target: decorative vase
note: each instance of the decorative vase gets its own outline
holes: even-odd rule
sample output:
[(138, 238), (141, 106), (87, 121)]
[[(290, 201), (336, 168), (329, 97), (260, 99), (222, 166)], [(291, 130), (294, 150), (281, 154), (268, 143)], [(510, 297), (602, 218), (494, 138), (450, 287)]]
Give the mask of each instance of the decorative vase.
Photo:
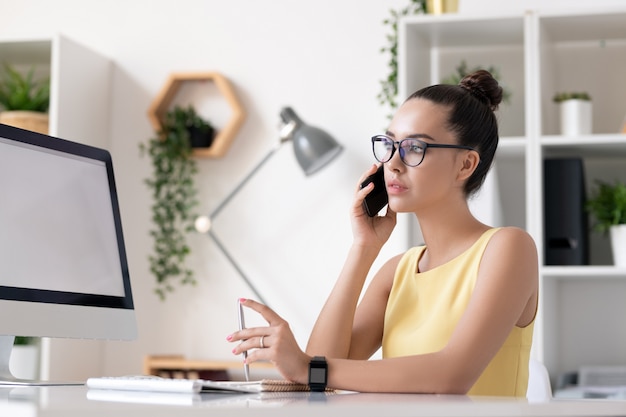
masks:
[(31, 380), (39, 378), (39, 349), (37, 345), (15, 345), (12, 349), (10, 358), (9, 367), (14, 377), (24, 379)]
[(4, 111), (0, 113), (0, 123), (44, 134), (48, 134), (49, 119), (49, 115), (46, 113), (30, 111)]
[(426, 11), (430, 14), (455, 13), (458, 11), (458, 0), (427, 0)]
[(192, 148), (207, 148), (211, 146), (213, 142), (215, 136), (215, 132), (213, 128), (209, 127), (205, 129), (194, 127), (188, 128), (190, 139), (190, 144)]
[(626, 224), (618, 224), (610, 227), (610, 234), (612, 251), (613, 255), (614, 265), (620, 267), (626, 267)]
[(590, 100), (570, 99), (560, 103), (561, 129), (561, 134), (565, 136), (575, 136), (592, 134), (592, 104)]

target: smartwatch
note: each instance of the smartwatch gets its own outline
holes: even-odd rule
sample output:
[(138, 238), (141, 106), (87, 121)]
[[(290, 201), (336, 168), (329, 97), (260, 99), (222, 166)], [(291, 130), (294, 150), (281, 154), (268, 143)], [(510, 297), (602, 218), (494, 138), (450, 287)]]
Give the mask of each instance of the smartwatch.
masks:
[(316, 392), (322, 392), (326, 390), (328, 375), (327, 377), (328, 366), (325, 357), (321, 356), (316, 356), (312, 358), (309, 364), (309, 386), (311, 391)]

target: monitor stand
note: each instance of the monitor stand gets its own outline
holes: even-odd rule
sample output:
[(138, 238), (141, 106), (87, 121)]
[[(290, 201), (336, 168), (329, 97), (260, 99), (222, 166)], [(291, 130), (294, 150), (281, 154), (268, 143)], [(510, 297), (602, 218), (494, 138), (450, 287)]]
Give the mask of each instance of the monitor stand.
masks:
[(10, 358), (14, 342), (14, 336), (0, 335), (0, 386), (5, 386), (9, 385), (16, 386), (36, 386), (69, 385), (84, 385), (84, 382), (65, 382), (53, 381), (31, 380), (17, 378), (12, 375), (10, 368)]

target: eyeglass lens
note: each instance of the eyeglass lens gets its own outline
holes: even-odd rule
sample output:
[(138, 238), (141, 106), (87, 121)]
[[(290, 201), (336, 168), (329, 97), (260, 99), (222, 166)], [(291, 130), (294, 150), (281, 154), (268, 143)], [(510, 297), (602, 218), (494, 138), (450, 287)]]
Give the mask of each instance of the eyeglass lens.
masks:
[[(398, 149), (401, 159), (407, 166), (417, 166), (422, 162), (426, 149), (426, 147), (424, 143), (416, 139), (405, 139), (399, 142)], [(382, 163), (388, 162), (392, 157), (395, 151), (396, 143), (389, 138), (382, 136), (379, 136), (372, 138), (373, 150), (374, 155), (377, 160)]]

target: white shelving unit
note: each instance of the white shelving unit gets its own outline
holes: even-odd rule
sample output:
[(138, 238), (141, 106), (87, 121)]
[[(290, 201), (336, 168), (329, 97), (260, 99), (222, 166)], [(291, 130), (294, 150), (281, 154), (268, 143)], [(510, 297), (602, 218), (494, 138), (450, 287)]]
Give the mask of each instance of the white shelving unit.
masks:
[(108, 148), (109, 128), (110, 99), (113, 71), (113, 65), (110, 60), (65, 36), (57, 35), (51, 38), (41, 39), (0, 39), (0, 64), (7, 62), (19, 70), (29, 71), (33, 67), (38, 76), (50, 78), (50, 103), (49, 114), (50, 118), (49, 135), (104, 148)]
[[(463, 59), (470, 66), (496, 67), (500, 72), (502, 83), (513, 92), (510, 102), (502, 104), (499, 111), (500, 143), (493, 171), (477, 201), (472, 202), (472, 209), (479, 218), (493, 225), (508, 225), (523, 227), (534, 237), (543, 265), (543, 159), (555, 157), (580, 157), (584, 163), (587, 193), (591, 192), (595, 179), (626, 181), (626, 135), (620, 133), (626, 114), (626, 8), (590, 11), (538, 10), (519, 15), (482, 16), (444, 15), (423, 15), (406, 18), (401, 24), (398, 50), (400, 98), (405, 97), (421, 87), (438, 82), (452, 73)], [(626, 270), (613, 267), (608, 238), (590, 232), (591, 266), (541, 266), (539, 271), (541, 289), (539, 310), (536, 324), (533, 355), (546, 364), (554, 384), (561, 373), (575, 371), (582, 365), (626, 365), (626, 359)], [(593, 102), (593, 135), (578, 137), (560, 137), (558, 109), (552, 98), (557, 91), (589, 91)], [(418, 227), (413, 224), (415, 240), (412, 244), (420, 243)]]
[[(57, 35), (53, 37), (40, 39), (0, 39), (0, 64), (8, 63), (17, 69), (27, 71), (34, 68), (38, 76), (50, 78), (49, 135), (106, 149), (109, 145), (109, 132), (110, 96), (112, 89), (113, 65), (109, 59), (63, 35)], [(70, 363), (78, 369), (82, 369), (86, 375), (96, 375), (101, 373), (98, 368), (101, 361), (94, 359), (94, 355), (99, 355), (98, 342), (60, 339), (42, 339), (41, 350), (41, 378), (56, 380), (71, 380), (76, 378), (64, 364)]]

